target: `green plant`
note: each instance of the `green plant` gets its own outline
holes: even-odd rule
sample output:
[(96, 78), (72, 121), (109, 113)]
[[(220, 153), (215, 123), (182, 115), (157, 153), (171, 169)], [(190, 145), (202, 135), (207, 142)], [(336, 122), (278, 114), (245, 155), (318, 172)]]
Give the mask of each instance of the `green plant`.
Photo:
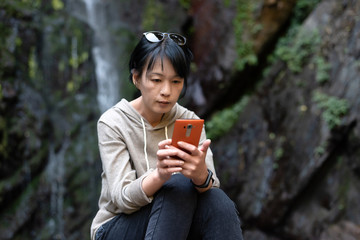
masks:
[(62, 10), (64, 7), (64, 3), (60, 0), (52, 0), (52, 6), (54, 10)]
[(313, 96), (313, 100), (319, 107), (323, 112), (322, 117), (331, 129), (341, 124), (341, 118), (348, 113), (349, 109), (349, 102), (345, 99), (340, 99), (336, 97), (332, 96), (329, 96), (323, 93), (319, 92), (315, 92)]
[(321, 84), (327, 82), (329, 79), (329, 72), (331, 65), (322, 57), (318, 55), (317, 55), (314, 60), (316, 65), (317, 70), (316, 73), (316, 81)]
[(320, 157), (321, 156), (325, 153), (328, 146), (328, 143), (327, 142), (323, 142), (322, 144), (321, 142), (321, 145), (315, 148), (314, 153), (316, 157)]
[(166, 21), (165, 16), (166, 18), (166, 16), (163, 5), (157, 1), (153, 0), (149, 0), (146, 5), (143, 20), (142, 25), (145, 30), (153, 29), (156, 25)]
[(299, 23), (303, 21), (312, 10), (320, 1), (321, 0), (298, 0), (296, 3), (294, 10), (293, 24), (294, 23)]
[[(297, 57), (297, 60), (290, 64), (292, 68), (296, 71), (300, 71), (296, 63), (301, 63), (300, 59), (305, 59), (307, 55), (303, 56), (296, 56), (299, 51), (294, 51), (293, 47), (295, 41), (301, 41), (298, 36), (299, 30), (301, 25), (304, 20), (308, 15), (321, 0), (298, 0), (294, 8), (294, 13), (291, 19), (290, 25), (286, 33), (278, 42), (275, 49), (274, 54), (272, 54), (268, 57), (268, 61), (270, 64), (280, 59), (287, 61), (291, 61), (291, 57)], [(296, 45), (299, 47), (301, 44)]]
[(304, 30), (300, 31), (293, 42), (287, 44), (288, 39), (281, 39), (281, 43), (275, 51), (276, 57), (286, 62), (288, 67), (292, 72), (297, 73), (301, 72), (306, 61), (316, 49), (320, 43), (320, 36), (317, 31), (311, 32)]
[(232, 106), (216, 113), (211, 118), (206, 124), (207, 137), (211, 139), (215, 139), (218, 138), (228, 132), (234, 125), (238, 119), (240, 114), (249, 102), (249, 97), (245, 96), (240, 101), (236, 103)]
[(190, 9), (191, 5), (191, 1), (189, 0), (180, 0), (179, 2), (181, 6), (185, 9)]
[(253, 65), (257, 64), (258, 60), (253, 48), (253, 44), (251, 40), (246, 37), (246, 29), (260, 29), (261, 27), (259, 24), (255, 25), (253, 18), (253, 14), (255, 7), (255, 2), (248, 1), (244, 0), (237, 0), (236, 3), (237, 13), (235, 17), (233, 22), (235, 35), (235, 47), (237, 55), (237, 60), (236, 58), (235, 64), (236, 70), (240, 71), (243, 70), (246, 64)]
[(284, 154), (284, 149), (280, 147), (278, 148), (276, 148), (274, 153), (275, 155), (275, 159), (277, 160), (281, 159), (281, 158)]

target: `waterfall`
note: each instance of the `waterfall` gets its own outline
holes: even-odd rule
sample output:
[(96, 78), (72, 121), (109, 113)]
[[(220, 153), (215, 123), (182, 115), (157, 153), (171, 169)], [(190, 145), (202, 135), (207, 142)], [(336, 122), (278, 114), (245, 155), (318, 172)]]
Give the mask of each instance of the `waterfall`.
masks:
[(107, 22), (104, 1), (100, 0), (81, 0), (85, 3), (87, 16), (86, 20), (89, 25), (94, 31), (94, 44), (92, 52), (94, 58), (96, 78), (98, 88), (97, 99), (100, 110), (102, 113), (116, 103), (120, 97), (120, 87), (119, 74), (117, 66), (117, 59), (114, 55), (115, 53), (112, 47), (112, 40), (109, 25)]
[(66, 139), (61, 147), (59, 152), (55, 153), (55, 147), (53, 143), (50, 144), (49, 161), (46, 171), (47, 178), (50, 184), (50, 191), (51, 195), (50, 204), (50, 208), (51, 218), (48, 223), (48, 229), (51, 233), (53, 235), (57, 236), (57, 239), (65, 240), (64, 231), (64, 221), (63, 217), (64, 213), (64, 205), (65, 183), (65, 153), (68, 148), (70, 143), (68, 139)]

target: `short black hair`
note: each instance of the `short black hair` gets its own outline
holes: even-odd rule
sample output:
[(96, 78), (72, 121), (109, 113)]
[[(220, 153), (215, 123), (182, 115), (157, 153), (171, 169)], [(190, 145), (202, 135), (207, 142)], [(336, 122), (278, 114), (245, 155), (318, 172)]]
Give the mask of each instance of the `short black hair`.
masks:
[(165, 57), (167, 57), (173, 66), (175, 71), (179, 77), (184, 78), (184, 86), (182, 96), (185, 95), (187, 87), (187, 79), (190, 73), (190, 66), (193, 56), (191, 50), (185, 45), (180, 46), (172, 40), (166, 36), (162, 41), (154, 43), (149, 41), (143, 36), (138, 43), (132, 53), (130, 58), (129, 65), (130, 77), (129, 75), (129, 79), (132, 84), (133, 70), (136, 70), (141, 76), (144, 70), (145, 64), (147, 64), (147, 70), (152, 69), (157, 59), (160, 57), (161, 61)]

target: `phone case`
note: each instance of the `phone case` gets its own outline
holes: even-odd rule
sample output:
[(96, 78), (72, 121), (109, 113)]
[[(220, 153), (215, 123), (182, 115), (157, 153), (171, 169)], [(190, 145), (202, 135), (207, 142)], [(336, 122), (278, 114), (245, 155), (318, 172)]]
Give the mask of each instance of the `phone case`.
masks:
[(178, 147), (177, 142), (182, 141), (189, 143), (195, 146), (198, 146), (204, 122), (204, 120), (202, 119), (176, 119), (174, 129), (172, 137), (172, 145), (176, 147)]

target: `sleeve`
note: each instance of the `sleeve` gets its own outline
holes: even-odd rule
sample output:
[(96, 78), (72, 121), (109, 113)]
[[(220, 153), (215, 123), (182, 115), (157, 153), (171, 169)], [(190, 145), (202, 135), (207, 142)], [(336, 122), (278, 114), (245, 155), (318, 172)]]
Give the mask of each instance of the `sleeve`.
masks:
[(142, 188), (142, 181), (151, 171), (147, 172), (138, 178), (135, 170), (132, 166), (130, 156), (125, 142), (121, 135), (103, 122), (99, 121), (97, 126), (98, 132), (99, 149), (103, 168), (103, 177), (107, 186), (107, 193), (105, 193), (116, 209), (116, 212), (131, 213), (148, 204), (152, 201), (152, 198), (147, 197)]

